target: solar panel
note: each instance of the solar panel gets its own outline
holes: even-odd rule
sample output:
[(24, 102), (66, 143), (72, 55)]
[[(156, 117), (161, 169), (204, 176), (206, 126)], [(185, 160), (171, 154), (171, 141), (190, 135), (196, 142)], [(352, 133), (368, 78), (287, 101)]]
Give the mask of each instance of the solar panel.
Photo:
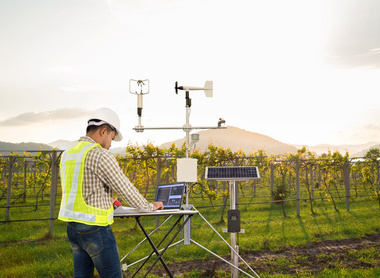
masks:
[(217, 167), (206, 167), (205, 179), (212, 180), (241, 180), (239, 181), (254, 179), (258, 179), (260, 178), (259, 171), (257, 166), (219, 166)]

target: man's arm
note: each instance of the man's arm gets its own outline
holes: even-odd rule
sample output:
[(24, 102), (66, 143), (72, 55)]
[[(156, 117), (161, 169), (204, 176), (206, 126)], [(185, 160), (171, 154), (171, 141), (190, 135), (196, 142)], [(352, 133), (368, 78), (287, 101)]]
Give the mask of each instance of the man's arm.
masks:
[(158, 202), (150, 203), (144, 198), (138, 190), (129, 180), (124, 174), (118, 164), (114, 156), (108, 151), (102, 154), (101, 162), (99, 165), (99, 171), (101, 171), (106, 180), (105, 183), (125, 202), (132, 207), (141, 208), (149, 210), (154, 210), (164, 208), (162, 202)]

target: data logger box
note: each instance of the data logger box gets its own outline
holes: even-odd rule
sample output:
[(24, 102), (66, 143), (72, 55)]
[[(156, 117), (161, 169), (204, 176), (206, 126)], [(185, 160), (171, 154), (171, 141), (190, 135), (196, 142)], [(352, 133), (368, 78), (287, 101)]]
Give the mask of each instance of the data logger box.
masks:
[(241, 229), (241, 228), (240, 222), (241, 224), (240, 216), (240, 211), (238, 210), (228, 210), (228, 232), (233, 233), (239, 233)]
[(181, 159), (177, 159), (177, 182), (197, 182), (197, 159), (193, 158), (179, 158)]

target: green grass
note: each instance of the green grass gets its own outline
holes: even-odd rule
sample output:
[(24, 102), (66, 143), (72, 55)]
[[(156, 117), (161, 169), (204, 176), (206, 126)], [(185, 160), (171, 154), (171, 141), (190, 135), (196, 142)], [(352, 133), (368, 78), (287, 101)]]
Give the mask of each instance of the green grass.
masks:
[[(318, 242), (328, 240), (341, 240), (349, 238), (359, 238), (369, 234), (378, 234), (380, 230), (380, 209), (378, 203), (371, 199), (352, 199), (349, 212), (346, 211), (345, 203), (343, 199), (337, 203), (339, 212), (335, 211), (331, 202), (316, 202), (314, 209), (315, 214), (311, 214), (309, 202), (301, 202), (301, 217), (296, 216), (295, 202), (287, 202), (284, 207), (288, 217), (284, 217), (280, 204), (264, 204), (246, 205), (240, 207), (242, 221), (241, 226), (246, 232), (238, 235), (238, 242), (242, 256), (249, 251), (261, 252), (266, 250), (277, 251), (287, 248), (303, 247), (313, 242)], [(50, 239), (46, 237), (48, 230), (48, 221), (38, 221), (34, 222), (17, 222), (5, 224), (0, 224), (0, 261), (1, 277), (73, 277), (72, 256), (69, 243), (66, 238), (66, 224), (59, 221), (55, 221), (54, 238)], [(330, 268), (314, 273), (302, 272), (290, 275), (289, 270), (297, 269), (297, 262), (308, 259), (300, 257), (292, 261), (281, 258), (266, 261), (268, 268), (280, 269), (283, 273), (271, 273), (270, 271), (259, 273), (260, 277), (380, 277), (380, 267), (354, 268), (342, 268), (339, 262), (332, 263)], [(198, 215), (192, 218), (192, 239), (219, 255), (229, 256), (230, 250), (224, 243)], [(121, 257), (128, 253), (143, 237), (134, 219), (116, 219), (113, 228)], [(210, 254), (193, 244), (185, 246), (175, 247), (168, 250), (164, 257), (168, 263), (177, 263), (200, 259), (215, 258)], [(229, 243), (231, 235), (222, 233), (222, 228), (226, 227), (227, 223), (220, 223), (222, 207), (199, 209), (202, 214), (224, 238)], [(348, 254), (357, 260), (374, 266), (379, 261), (379, 256), (374, 248), (370, 248)], [(121, 263), (130, 263), (150, 253), (151, 249), (147, 241)], [(146, 229), (150, 231), (155, 227), (155, 218), (146, 217), (142, 219)], [(204, 270), (189, 269), (189, 273), (183, 277), (200, 277)], [(21, 212), (12, 211), (11, 216), (15, 219), (21, 214), (32, 213), (35, 208), (26, 208)], [(38, 214), (37, 218), (44, 218), (48, 216), (48, 207), (34, 213)], [(214, 277), (231, 277), (228, 272), (217, 270)], [(207, 200), (197, 199), (195, 204), (199, 207), (207, 203)], [(319, 260), (324, 260), (334, 259), (331, 254), (325, 259), (321, 253)], [(161, 232), (151, 238), (156, 242), (160, 239)]]
[(324, 270), (320, 273), (315, 275), (315, 274), (308, 273), (291, 275), (287, 274), (260, 274), (261, 277), (270, 278), (287, 278), (291, 277), (308, 278), (312, 277), (315, 278), (369, 278), (380, 277), (380, 268), (376, 268), (372, 269), (328, 269)]

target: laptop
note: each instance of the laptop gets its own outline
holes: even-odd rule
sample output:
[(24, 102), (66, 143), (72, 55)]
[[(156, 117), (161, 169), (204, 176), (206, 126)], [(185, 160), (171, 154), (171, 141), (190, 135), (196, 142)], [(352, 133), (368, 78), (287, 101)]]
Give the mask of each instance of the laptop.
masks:
[[(182, 205), (184, 193), (185, 183), (169, 183), (167, 184), (161, 184), (157, 186), (156, 194), (155, 198), (155, 202), (157, 202), (161, 201), (164, 205), (164, 209), (160, 211), (179, 211)], [(156, 211), (159, 212), (160, 210)]]
[(155, 201), (159, 201), (163, 202), (164, 208), (163, 210), (148, 211), (148, 210), (136, 208), (121, 206), (117, 207), (114, 211), (114, 215), (123, 214), (129, 214), (145, 212), (161, 214), (159, 213), (175, 212), (180, 210), (182, 205), (185, 187), (185, 182), (179, 183), (170, 183), (162, 184), (158, 185), (156, 190)]

